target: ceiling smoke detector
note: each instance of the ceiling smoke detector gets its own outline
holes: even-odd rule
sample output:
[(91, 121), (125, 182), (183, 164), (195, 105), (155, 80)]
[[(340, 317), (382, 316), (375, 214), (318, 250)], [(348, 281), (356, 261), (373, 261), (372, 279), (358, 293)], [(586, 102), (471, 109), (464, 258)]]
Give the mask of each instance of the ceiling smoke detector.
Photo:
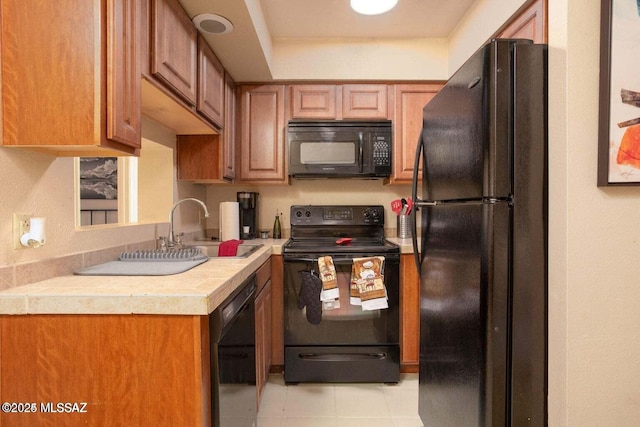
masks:
[(351, 0), (350, 3), (353, 10), (361, 14), (368, 15), (375, 15), (384, 13), (390, 10), (396, 6), (398, 0)]
[(227, 19), (219, 15), (207, 13), (203, 13), (195, 16), (192, 21), (196, 27), (201, 32), (216, 35), (230, 33), (233, 29), (233, 24)]

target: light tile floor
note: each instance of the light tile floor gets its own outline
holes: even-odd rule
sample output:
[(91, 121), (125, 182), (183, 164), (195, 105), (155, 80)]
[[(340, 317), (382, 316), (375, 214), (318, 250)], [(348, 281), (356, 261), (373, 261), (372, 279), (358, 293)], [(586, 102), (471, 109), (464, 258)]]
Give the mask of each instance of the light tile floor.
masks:
[(296, 385), (285, 385), (282, 375), (271, 374), (265, 389), (258, 415), (258, 427), (423, 427), (418, 415), (418, 374), (402, 374), (400, 382), (396, 385), (359, 383), (355, 384), (327, 384), (303, 383)]

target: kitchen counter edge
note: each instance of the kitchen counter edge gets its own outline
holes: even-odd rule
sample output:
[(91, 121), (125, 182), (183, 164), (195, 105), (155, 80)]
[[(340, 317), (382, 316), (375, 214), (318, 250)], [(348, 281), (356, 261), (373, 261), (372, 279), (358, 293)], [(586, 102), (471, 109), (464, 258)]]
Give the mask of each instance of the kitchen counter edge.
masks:
[(264, 246), (247, 258), (213, 258), (186, 272), (174, 275), (158, 276), (89, 276), (69, 275), (8, 289), (0, 292), (0, 315), (55, 314), (123, 314), (178, 315), (208, 315), (220, 305), (224, 300), (229, 295), (273, 255), (282, 254), (282, 246), (288, 239), (258, 240)]

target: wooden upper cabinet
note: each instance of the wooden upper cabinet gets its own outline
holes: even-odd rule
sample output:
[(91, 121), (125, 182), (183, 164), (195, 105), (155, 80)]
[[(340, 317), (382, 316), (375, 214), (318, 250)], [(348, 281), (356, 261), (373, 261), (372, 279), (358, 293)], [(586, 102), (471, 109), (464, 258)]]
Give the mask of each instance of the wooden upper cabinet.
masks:
[(235, 148), (236, 140), (236, 111), (235, 84), (230, 75), (225, 74), (224, 81), (224, 120), (222, 152), (222, 174), (224, 179), (233, 181), (236, 177), (236, 152)]
[(393, 138), (394, 142), (393, 163), (393, 172), (390, 182), (399, 183), (407, 183), (412, 180), (417, 144), (422, 129), (423, 117), (423, 108), (438, 92), (444, 84), (398, 84), (394, 86), (395, 103), (393, 123)]
[(293, 85), (289, 86), (290, 100), (290, 118), (295, 119), (330, 120), (355, 119), (389, 119), (389, 95), (387, 85), (383, 84), (307, 84), (305, 85)]
[(200, 113), (210, 120), (219, 127), (223, 126), (224, 117), (225, 71), (222, 65), (204, 39), (199, 34), (198, 39), (198, 86), (197, 109)]
[(343, 119), (385, 119), (389, 118), (388, 103), (388, 90), (386, 84), (345, 84), (342, 88), (342, 111)]
[(107, 56), (107, 104), (107, 138), (121, 143), (139, 147), (141, 135), (141, 65), (140, 58), (142, 49), (140, 25), (141, 3), (137, 0), (112, 0), (107, 2)]
[(177, 172), (178, 180), (202, 183), (217, 183), (233, 181), (236, 177), (235, 160), (235, 86), (231, 76), (226, 75), (224, 85), (224, 126), (220, 135), (178, 135), (176, 147), (177, 157)]
[(290, 94), (291, 118), (298, 119), (317, 119), (332, 120), (338, 118), (337, 109), (337, 91), (340, 86), (323, 84), (324, 85), (294, 85), (290, 86)]
[(240, 173), (240, 181), (245, 182), (276, 183), (283, 183), (287, 181), (285, 158), (285, 151), (284, 128), (285, 124), (284, 113), (284, 101), (285, 89), (284, 85), (242, 85), (240, 92), (240, 137), (239, 153)]
[(547, 43), (547, 7), (546, 0), (536, 0), (529, 5), (521, 12), (515, 15), (498, 33), (497, 38), (519, 38), (530, 39), (537, 43)]
[(197, 86), (197, 30), (182, 7), (177, 0), (153, 0), (151, 15), (152, 20), (151, 33), (151, 72), (153, 76), (171, 88), (191, 106), (196, 106)]
[(178, 135), (176, 139), (177, 180), (204, 183), (212, 183), (222, 181), (222, 176), (220, 168), (221, 156), (221, 137), (218, 135)]
[[(139, 35), (138, 16), (140, 9), (139, 2), (131, 0), (114, 0), (98, 2), (42, 2), (36, 9), (22, 0), (3, 0), (0, 4), (2, 69), (0, 73), (1, 83), (3, 133), (1, 145), (28, 148), (60, 156), (137, 155), (140, 145), (140, 65), (138, 57)], [(34, 28), (46, 28), (46, 31), (34, 31)]]

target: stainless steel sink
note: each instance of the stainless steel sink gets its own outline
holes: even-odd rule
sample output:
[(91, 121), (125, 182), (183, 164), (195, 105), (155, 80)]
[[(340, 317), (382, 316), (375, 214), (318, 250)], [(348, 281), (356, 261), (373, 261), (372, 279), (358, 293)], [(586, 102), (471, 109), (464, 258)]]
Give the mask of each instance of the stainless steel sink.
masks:
[[(218, 250), (220, 242), (210, 241), (195, 241), (191, 242), (187, 242), (187, 246), (192, 246), (199, 247), (205, 255), (206, 254), (210, 258), (218, 258)], [(235, 256), (227, 256), (219, 257), (224, 259), (247, 258), (263, 246), (263, 244), (241, 243), (238, 247), (237, 252)]]

